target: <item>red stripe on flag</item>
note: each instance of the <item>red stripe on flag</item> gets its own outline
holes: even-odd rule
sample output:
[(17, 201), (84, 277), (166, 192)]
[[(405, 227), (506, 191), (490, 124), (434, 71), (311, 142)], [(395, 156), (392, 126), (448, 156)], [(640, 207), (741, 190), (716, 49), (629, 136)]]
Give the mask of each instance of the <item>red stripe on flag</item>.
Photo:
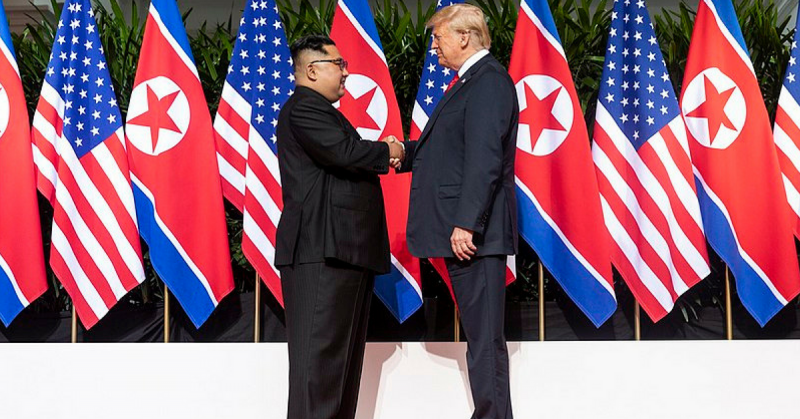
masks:
[(52, 270), (63, 286), (68, 295), (70, 295), (77, 314), (85, 328), (90, 329), (100, 320), (90, 307), (81, 293), (74, 279), (61, 254), (54, 248), (54, 247), (51, 248), (50, 263)]
[(275, 176), (268, 168), (257, 154), (251, 149), (249, 153), (249, 159), (248, 164), (253, 174), (260, 181), (267, 191), (275, 204), (281, 211), (283, 210), (282, 189)]
[(247, 259), (251, 262), (270, 291), (282, 307), (284, 303), (280, 278), (275, 272), (260, 250), (254, 244), (247, 235), (243, 235), (242, 250)]
[[(678, 261), (683, 261), (682, 256), (677, 260), (673, 257), (678, 251), (674, 243), (665, 215), (639, 180), (633, 168), (611, 141), (604, 130), (598, 125), (595, 130), (595, 144), (603, 150), (617, 171), (622, 175), (628, 186), (633, 192), (636, 200), (644, 214), (667, 244), (669, 252), (666, 256), (671, 258), (673, 265), (679, 266)], [(599, 173), (600, 191), (620, 221), (639, 248), (648, 265), (654, 271), (673, 297), (673, 302), (676, 298), (672, 284), (671, 275), (667, 264), (647, 239), (637, 222), (637, 215), (633, 214), (622, 199), (614, 190), (605, 174)], [(627, 200), (632, 197), (623, 197)], [(644, 247), (642, 243), (648, 243)]]

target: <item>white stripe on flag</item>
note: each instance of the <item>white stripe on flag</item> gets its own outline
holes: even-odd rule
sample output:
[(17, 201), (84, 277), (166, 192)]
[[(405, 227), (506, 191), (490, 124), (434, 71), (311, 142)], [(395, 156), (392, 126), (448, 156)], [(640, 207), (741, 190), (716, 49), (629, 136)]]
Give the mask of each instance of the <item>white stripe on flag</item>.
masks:
[(9, 281), (12, 286), (17, 297), (21, 304), (26, 308), (30, 303), (22, 292), (20, 288), (17, 280), (13, 272), (8, 264), (0, 253), (0, 268), (7, 276)]
[[(101, 167), (108, 178), (131, 219), (138, 225), (135, 211), (135, 205), (130, 183), (107, 146), (107, 141), (113, 141), (122, 143), (121, 138), (115, 134), (96, 147), (91, 152), (95, 157), (99, 166)], [(138, 253), (135, 258), (138, 260)]]
[[(117, 300), (123, 297), (127, 292), (122, 284), (118, 275), (109, 256), (85, 221), (82, 215), (75, 204), (69, 190), (65, 186), (56, 187), (56, 201), (63, 209), (64, 213), (82, 246), (86, 249), (87, 254), (91, 256), (91, 260), (95, 264), (114, 294)], [(54, 228), (59, 223), (53, 223)], [(71, 245), (67, 241), (67, 245)]]
[[(199, 81), (199, 76), (195, 65), (192, 60), (178, 43), (163, 22), (154, 4), (151, 2), (149, 9), (149, 13), (154, 18), (159, 30), (181, 60)], [(180, 30), (184, 30), (182, 26)]]
[(520, 1), (520, 7), (531, 20), (535, 26), (536, 26), (546, 39), (551, 45), (560, 55), (566, 59), (566, 55), (560, 42), (555, 38), (554, 34), (551, 34), (541, 21), (537, 15), (532, 11), (526, 1)]
[[(614, 192), (633, 216), (638, 229), (646, 240), (669, 271), (672, 283), (676, 285), (676, 291), (679, 295), (688, 288), (676, 270), (671, 256), (668, 242), (652, 222), (647, 214), (640, 206), (636, 194), (630, 187), (603, 150), (596, 144), (592, 151), (594, 163), (598, 170), (604, 174)], [(609, 210), (613, 211), (609, 205)]]
[(266, 213), (273, 225), (277, 226), (281, 215), (281, 211), (271, 197), (259, 178), (248, 167), (247, 186), (249, 194), (256, 200)]
[(551, 217), (544, 211), (542, 206), (535, 198), (533, 194), (527, 186), (515, 175), (515, 180), (516, 184), (520, 189), (534, 205), (540, 215), (553, 231), (558, 235), (562, 242), (568, 249), (575, 259), (594, 277), (596, 281), (604, 287), (616, 302), (616, 297), (612, 285), (607, 282), (602, 276), (577, 249), (569, 240)]
[(55, 190), (57, 179), (57, 175), (55, 167), (51, 161), (44, 156), (39, 147), (34, 144), (33, 143), (32, 147), (34, 163), (36, 166), (38, 171), (52, 186)]
[(224, 141), (244, 159), (247, 159), (248, 145), (248, 141), (239, 134), (228, 122), (223, 116), (218, 114), (214, 121), (213, 125), (215, 130)]
[(171, 243), (192, 272), (205, 289), (209, 298), (215, 307), (218, 305), (218, 301), (211, 288), (207, 279), (194, 262), (188, 255), (183, 247), (160, 217), (156, 209), (157, 207), (153, 193), (131, 172), (131, 180), (149, 200), (153, 208), (153, 217), (159, 228)]
[(420, 131), (423, 131), (427, 124), (429, 119), (429, 117), (418, 102), (415, 103), (412, 114), (412, 119), (414, 123), (418, 127)]
[(789, 159), (796, 171), (800, 171), (800, 150), (792, 139), (783, 129), (778, 123), (775, 126), (773, 135), (775, 144), (780, 151)]
[(775, 298), (784, 306), (789, 303), (786, 299), (776, 288), (770, 279), (763, 270), (741, 246), (736, 230), (733, 226), (729, 212), (721, 200), (708, 185), (696, 167), (693, 167), (693, 171), (696, 178), (700, 183), (706, 193), (725, 218), (727, 223), (727, 228), (731, 231), (737, 246), (738, 252), (745, 261), (768, 287)]
[(794, 214), (800, 217), (800, 193), (786, 176), (782, 175), (784, 185), (788, 202)]
[(393, 254), (391, 254), (391, 261), (395, 268), (401, 273), (404, 278), (412, 287), (415, 291), (421, 300), (422, 298), (422, 293), (419, 285), (413, 277), (405, 268)]
[(245, 121), (249, 123), (251, 121), (252, 113), (252, 105), (245, 99), (226, 81), (220, 98), (225, 102)]
[(637, 273), (643, 284), (664, 309), (666, 312), (670, 312), (674, 305), (671, 295), (664, 285), (658, 278), (648, 265), (640, 253), (637, 246), (628, 234), (625, 228), (618, 219), (606, 200), (601, 193), (601, 201), (606, 225), (614, 240)]
[(51, 236), (53, 248), (58, 252), (71, 274), (82, 297), (98, 319), (102, 318), (109, 310), (96, 289), (87, 276), (77, 259), (67, 239), (59, 227), (57, 223), (53, 223)]
[(245, 235), (253, 242), (257, 249), (264, 257), (270, 267), (274, 272), (276, 276), (280, 277), (280, 273), (273, 264), (275, 259), (275, 249), (273, 244), (269, 239), (249, 212), (245, 209), (243, 221), (243, 230)]
[(217, 153), (217, 160), (221, 177), (243, 195), (245, 194), (246, 183), (245, 178), (236, 168), (229, 164), (229, 162), (221, 154)]
[[(597, 111), (597, 122), (608, 135), (614, 146), (633, 169), (639, 181), (648, 195), (652, 198), (661, 213), (667, 221), (669, 231), (678, 251), (700, 278), (705, 278), (707, 265), (704, 258), (684, 232), (671, 209), (669, 198), (663, 187), (644, 162), (604, 106), (598, 104)], [(671, 259), (669, 247), (665, 239), (639, 206), (638, 199), (625, 180), (605, 154), (598, 146), (598, 152), (602, 152), (610, 166), (603, 171), (610, 180), (614, 179), (619, 184), (611, 183), (616, 191), (639, 221), (638, 213), (645, 215), (646, 225), (639, 224), (645, 236), (670, 270), (673, 281), (676, 285), (676, 292), (680, 295), (689, 288), (677, 272)], [(648, 141), (660, 141), (661, 147), (666, 148), (663, 138), (658, 134)], [(649, 233), (654, 233), (658, 235), (651, 237)], [(653, 240), (658, 242), (658, 248)], [(698, 218), (695, 222), (701, 222)], [(659, 249), (667, 252), (662, 253)], [(653, 231), (648, 231), (652, 227)]]
[(339, 0), (338, 5), (352, 24), (357, 31), (378, 57), (388, 66), (386, 59), (382, 50), (375, 42), (367, 33), (346, 5), (344, 1)]
[(250, 145), (251, 149), (261, 160), (271, 174), (274, 180), (282, 187), (282, 183), (280, 177), (280, 170), (277, 156), (269, 147), (266, 143), (266, 141), (258, 132), (255, 128), (251, 127), (249, 137), (250, 135)]

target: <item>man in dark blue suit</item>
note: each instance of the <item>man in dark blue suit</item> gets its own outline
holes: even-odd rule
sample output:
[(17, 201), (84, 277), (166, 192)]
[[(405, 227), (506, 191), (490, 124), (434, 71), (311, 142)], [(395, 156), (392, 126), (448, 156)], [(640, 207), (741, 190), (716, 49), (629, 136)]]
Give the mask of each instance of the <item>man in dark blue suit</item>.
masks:
[(467, 356), (471, 389), (475, 407), (472, 419), (511, 419), (508, 358), (504, 329), (505, 275), (507, 256), (515, 254), (517, 249), (517, 232), (514, 166), (519, 109), (514, 85), (506, 70), (489, 54), (490, 38), (483, 11), (472, 5), (458, 4), (441, 9), (427, 24), (433, 29), (433, 48), (437, 52), (440, 64), (457, 72), (457, 76), (431, 116), (419, 140), (405, 142), (405, 160), (391, 162), (397, 171), (413, 171), (408, 222), (408, 246), (413, 256), (429, 258), (443, 257), (450, 275), (468, 345)]

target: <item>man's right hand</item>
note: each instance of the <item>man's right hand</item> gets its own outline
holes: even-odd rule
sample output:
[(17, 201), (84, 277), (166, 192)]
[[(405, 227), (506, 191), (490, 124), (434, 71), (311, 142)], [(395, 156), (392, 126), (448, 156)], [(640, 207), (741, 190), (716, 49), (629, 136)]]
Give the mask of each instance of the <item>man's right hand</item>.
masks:
[(389, 147), (390, 153), (389, 157), (390, 159), (390, 165), (395, 168), (399, 166), (402, 162), (405, 157), (405, 151), (403, 146), (401, 142), (396, 139), (395, 137), (390, 135), (382, 140), (382, 141), (386, 142)]

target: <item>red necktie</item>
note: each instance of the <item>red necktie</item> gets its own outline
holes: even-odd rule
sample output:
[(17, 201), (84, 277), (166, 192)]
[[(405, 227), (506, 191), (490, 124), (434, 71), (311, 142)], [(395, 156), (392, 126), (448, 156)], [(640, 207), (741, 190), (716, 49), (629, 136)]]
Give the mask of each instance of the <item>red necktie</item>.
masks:
[(457, 73), (455, 76), (448, 85), (446, 91), (447, 92), (457, 83), (459, 79), (459, 75)]

